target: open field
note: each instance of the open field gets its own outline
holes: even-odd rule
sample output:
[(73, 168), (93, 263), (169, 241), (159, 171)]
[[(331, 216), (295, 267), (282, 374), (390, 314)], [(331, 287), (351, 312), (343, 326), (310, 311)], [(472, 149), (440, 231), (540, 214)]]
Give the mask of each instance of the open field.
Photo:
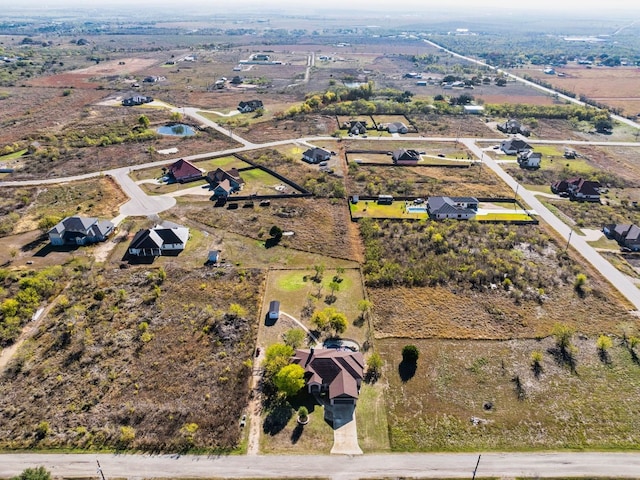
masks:
[(601, 67), (587, 68), (583, 65), (567, 65), (556, 69), (565, 76), (549, 75), (544, 74), (541, 68), (530, 68), (525, 71), (518, 70), (517, 74), (521, 75), (525, 73), (533, 78), (540, 79), (551, 84), (555, 87), (579, 93), (594, 101), (622, 110), (623, 115), (634, 115), (640, 112), (640, 98), (635, 87), (637, 80), (637, 67)]
[[(2, 448), (28, 448), (141, 449), (174, 451), (195, 448), (230, 450), (236, 447), (239, 437), (238, 420), (248, 397), (247, 384), (255, 338), (255, 317), (261, 292), (262, 274), (257, 271), (238, 272), (231, 270), (214, 275), (207, 269), (185, 270), (166, 265), (166, 270), (145, 266), (122, 269), (84, 269), (74, 275), (69, 265), (72, 277), (57, 307), (43, 322), (35, 338), (26, 343), (3, 374), (2, 395), (11, 406), (2, 419)], [(227, 313), (232, 303), (241, 304), (244, 314)]]
[(347, 190), (350, 195), (366, 195), (373, 196), (381, 194), (428, 197), (435, 196), (511, 197), (512, 191), (491, 170), (477, 165), (466, 168), (452, 168), (433, 166), (404, 167), (360, 166), (350, 167), (350, 172), (347, 178)]
[[(420, 349), (420, 358), (413, 376), (400, 365), (402, 346), (410, 342), (398, 339), (378, 340), (377, 344), (385, 361), (384, 377), (389, 384), (387, 402), (392, 451), (488, 451), (575, 449), (605, 449), (636, 450), (640, 441), (638, 430), (638, 374), (637, 355), (621, 344), (619, 337), (613, 337), (613, 347), (608, 350), (604, 360), (597, 352), (595, 337), (583, 335), (580, 328), (573, 337), (575, 373), (557, 357), (554, 339), (516, 340), (498, 342), (434, 340), (410, 341)], [(531, 366), (531, 355), (535, 350), (542, 353), (540, 370), (536, 373)]]

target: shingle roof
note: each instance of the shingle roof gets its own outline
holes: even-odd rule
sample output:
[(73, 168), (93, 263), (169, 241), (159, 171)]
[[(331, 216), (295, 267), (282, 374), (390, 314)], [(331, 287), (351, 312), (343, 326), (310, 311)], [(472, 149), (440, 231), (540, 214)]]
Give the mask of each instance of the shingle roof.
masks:
[(302, 366), (309, 376), (308, 382), (317, 383), (328, 386), (330, 399), (345, 395), (358, 399), (358, 382), (362, 380), (364, 372), (364, 359), (362, 353), (329, 349), (316, 349), (314, 350), (297, 350), (292, 361)]
[(168, 172), (177, 180), (199, 176), (203, 175), (202, 174), (201, 170), (189, 162), (181, 158), (169, 167)]

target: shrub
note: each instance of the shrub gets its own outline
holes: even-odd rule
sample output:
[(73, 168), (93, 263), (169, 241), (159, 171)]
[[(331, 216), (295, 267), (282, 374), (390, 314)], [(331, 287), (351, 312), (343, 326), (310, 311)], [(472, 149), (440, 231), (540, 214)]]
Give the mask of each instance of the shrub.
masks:
[(402, 354), (403, 362), (412, 363), (417, 363), (419, 356), (419, 349), (414, 345), (405, 345), (402, 350)]

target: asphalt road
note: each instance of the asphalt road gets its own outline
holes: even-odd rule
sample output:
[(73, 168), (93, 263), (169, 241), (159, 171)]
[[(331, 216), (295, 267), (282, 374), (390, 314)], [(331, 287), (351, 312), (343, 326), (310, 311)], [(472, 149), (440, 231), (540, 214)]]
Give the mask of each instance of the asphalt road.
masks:
[[(469, 478), (476, 465), (478, 454), (377, 454), (357, 456), (328, 455), (274, 456), (210, 456), (83, 454), (0, 454), (0, 477), (7, 478), (17, 475), (26, 468), (43, 465), (56, 477), (97, 477), (97, 460), (106, 478), (252, 478), (284, 478), (296, 476), (326, 477), (337, 480), (391, 477), (401, 477)], [(496, 453), (482, 454), (476, 475), (507, 478), (520, 477), (554, 477), (607, 476), (640, 478), (640, 453), (581, 453)]]

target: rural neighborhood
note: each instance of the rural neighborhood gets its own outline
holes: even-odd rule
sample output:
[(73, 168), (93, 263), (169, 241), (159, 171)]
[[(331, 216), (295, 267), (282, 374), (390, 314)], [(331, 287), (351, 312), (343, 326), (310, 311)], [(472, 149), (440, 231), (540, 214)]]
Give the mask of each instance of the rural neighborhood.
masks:
[[(350, 16), (226, 12), (216, 16), (160, 15), (160, 5), (131, 19), (105, 6), (88, 22), (81, 7), (39, 15), (15, 7), (0, 24), (0, 332), (1, 478), (98, 478), (80, 458), (77, 472), (57, 463), (60, 455), (91, 454), (100, 477), (134, 478), (133, 469), (146, 478), (438, 478), (442, 477), (533, 478), (565, 475), (551, 469), (543, 455), (566, 455), (567, 478), (584, 476), (578, 451), (594, 462), (592, 478), (640, 478), (640, 224), (640, 98), (634, 89), (640, 57), (636, 22), (621, 28), (618, 19), (603, 20), (597, 38), (584, 23), (569, 28), (556, 18), (549, 21), (549, 32), (528, 36), (507, 21), (483, 31), (476, 19), (408, 19), (364, 12), (355, 27)], [(630, 458), (606, 476), (598, 465), (614, 453)], [(24, 470), (25, 454), (36, 454), (41, 470)], [(502, 464), (499, 455), (533, 459)]]

